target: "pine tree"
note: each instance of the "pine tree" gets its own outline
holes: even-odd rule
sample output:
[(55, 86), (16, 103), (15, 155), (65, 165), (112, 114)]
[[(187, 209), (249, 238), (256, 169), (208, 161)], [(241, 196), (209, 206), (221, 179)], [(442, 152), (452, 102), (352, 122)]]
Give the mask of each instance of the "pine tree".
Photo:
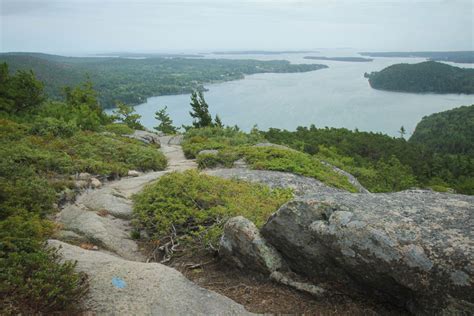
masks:
[(401, 126), (400, 130), (399, 131), (401, 138), (405, 139), (404, 138), (405, 133), (406, 135), (406, 131), (404, 127), (404, 126)]
[(224, 126), (219, 116), (216, 114), (214, 121), (214, 126), (221, 128), (225, 127)]
[(167, 106), (165, 106), (165, 107), (156, 112), (155, 113), (155, 119), (159, 121), (159, 125), (154, 127), (154, 129), (160, 132), (167, 134), (175, 134), (177, 133), (177, 129), (174, 125), (173, 127), (173, 122), (168, 113), (167, 112)]
[(115, 116), (115, 119), (125, 124), (129, 127), (133, 129), (143, 130), (144, 128), (140, 121), (141, 116), (135, 112), (134, 108), (125, 104), (121, 102), (117, 102), (117, 109), (113, 112)]
[(212, 118), (210, 114), (208, 109), (208, 105), (205, 100), (202, 91), (198, 92), (194, 91), (191, 96), (191, 103), (192, 111), (188, 113), (193, 117), (193, 126), (196, 128), (206, 127), (213, 126)]

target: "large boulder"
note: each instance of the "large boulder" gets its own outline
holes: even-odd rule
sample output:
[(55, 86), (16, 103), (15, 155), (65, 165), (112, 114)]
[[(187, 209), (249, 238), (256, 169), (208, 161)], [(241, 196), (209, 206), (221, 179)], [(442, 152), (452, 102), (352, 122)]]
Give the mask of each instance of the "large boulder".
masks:
[(281, 207), (262, 228), (262, 234), (282, 255), (293, 271), (319, 281), (341, 282), (350, 290), (362, 290), (366, 293), (370, 292), (383, 299), (404, 307), (415, 313), (433, 314), (474, 313), (474, 293), (473, 286), (474, 264), (473, 227), (474, 197), (459, 195), (435, 193), (430, 191), (405, 191), (397, 193), (377, 194), (354, 194), (342, 192), (327, 193), (322, 192), (296, 199)]
[(242, 269), (249, 269), (269, 275), (275, 271), (284, 269), (285, 265), (279, 253), (261, 237), (260, 233), (256, 226), (249, 220), (241, 216), (237, 216), (228, 220), (224, 227), (224, 233), (221, 239), (219, 253), (222, 257)]
[(179, 272), (173, 269), (157, 263), (148, 263), (129, 261), (102, 252), (86, 250), (55, 240), (49, 240), (49, 246), (58, 248), (64, 260), (77, 261), (76, 269), (85, 273), (89, 276), (90, 289), (81, 307), (85, 312), (100, 315), (250, 315), (243, 307), (230, 299), (211, 291), (201, 288), (187, 279)]

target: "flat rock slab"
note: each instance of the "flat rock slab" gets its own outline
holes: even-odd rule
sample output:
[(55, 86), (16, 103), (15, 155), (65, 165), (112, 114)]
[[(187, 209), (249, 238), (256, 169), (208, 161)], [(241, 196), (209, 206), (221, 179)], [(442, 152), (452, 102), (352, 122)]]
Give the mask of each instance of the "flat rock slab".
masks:
[(201, 288), (187, 279), (179, 272), (173, 269), (157, 263), (145, 263), (128, 261), (111, 255), (95, 251), (86, 250), (55, 240), (49, 240), (49, 246), (60, 248), (60, 253), (65, 260), (77, 261), (76, 270), (88, 273), (91, 288), (81, 307), (86, 311), (101, 315), (251, 315), (243, 307), (230, 299), (208, 290)]
[(361, 287), (366, 292), (371, 292), (383, 299), (404, 307), (415, 313), (441, 313), (448, 314), (463, 312), (469, 314), (474, 313), (474, 246), (473, 242), (474, 212), (474, 197), (417, 190), (383, 194), (354, 194), (342, 192), (331, 193), (321, 192), (290, 201), (279, 209), (262, 228), (262, 234), (282, 255), (291, 268), (301, 274), (318, 279), (326, 279)]
[(102, 216), (93, 211), (87, 210), (84, 206), (72, 204), (67, 206), (58, 213), (56, 220), (62, 225), (64, 230), (73, 232), (89, 242), (129, 260), (144, 261), (145, 257), (139, 250), (137, 243), (131, 239), (131, 227), (128, 221), (106, 215)]
[(242, 168), (234, 168), (230, 169), (211, 169), (203, 171), (206, 174), (213, 176), (229, 179), (235, 179), (264, 184), (272, 188), (291, 188), (296, 196), (302, 196), (318, 192), (334, 193), (341, 192), (341, 190), (326, 186), (325, 184), (313, 178), (306, 177), (284, 172), (260, 170), (253, 170)]

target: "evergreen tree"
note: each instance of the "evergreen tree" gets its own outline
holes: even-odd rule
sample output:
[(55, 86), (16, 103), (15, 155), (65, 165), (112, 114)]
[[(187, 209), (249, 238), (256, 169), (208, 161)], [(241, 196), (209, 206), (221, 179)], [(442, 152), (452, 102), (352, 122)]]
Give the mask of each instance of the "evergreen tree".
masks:
[(404, 138), (405, 133), (406, 135), (406, 131), (404, 127), (404, 126), (401, 126), (400, 130), (399, 131), (401, 138), (405, 139)]
[(143, 130), (144, 128), (140, 121), (141, 116), (135, 112), (134, 108), (125, 104), (121, 102), (117, 102), (117, 108), (118, 109), (113, 112), (115, 115), (115, 119), (125, 124), (129, 127), (133, 129)]
[(214, 126), (221, 128), (225, 127), (224, 126), (219, 116), (216, 114), (214, 121)]
[(156, 112), (155, 113), (155, 119), (159, 121), (159, 125), (154, 127), (154, 129), (160, 132), (162, 132), (166, 134), (175, 134), (177, 133), (177, 129), (174, 125), (173, 127), (173, 122), (168, 113), (167, 112), (167, 106), (165, 106), (165, 107)]
[(0, 65), (0, 110), (12, 113), (16, 113), (30, 110), (40, 105), (44, 100), (43, 83), (37, 80), (33, 72), (21, 70), (11, 77), (8, 71), (8, 65), (4, 63)]
[(202, 92), (200, 91), (198, 92), (194, 91), (191, 96), (191, 103), (192, 111), (188, 113), (193, 117), (193, 126), (196, 128), (206, 127), (213, 126), (212, 118), (210, 114), (208, 109), (208, 105), (205, 100)]

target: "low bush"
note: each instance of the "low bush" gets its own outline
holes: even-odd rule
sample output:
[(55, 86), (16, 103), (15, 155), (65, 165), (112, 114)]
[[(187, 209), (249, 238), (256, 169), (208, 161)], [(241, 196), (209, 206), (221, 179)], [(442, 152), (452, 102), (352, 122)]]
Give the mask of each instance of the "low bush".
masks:
[(292, 197), (291, 191), (282, 189), (271, 189), (265, 186), (234, 180), (228, 180), (201, 174), (196, 171), (187, 171), (183, 173), (173, 173), (163, 176), (156, 182), (150, 185), (134, 197), (134, 207), (135, 225), (138, 230), (145, 230), (154, 240), (164, 240), (169, 236), (175, 233), (177, 237), (198, 244), (203, 247), (209, 244), (216, 245), (222, 233), (223, 226), (227, 219), (235, 216), (242, 215), (255, 223), (258, 228), (265, 223), (269, 216)]
[(114, 124), (109, 124), (104, 126), (104, 130), (108, 132), (113, 133), (117, 135), (128, 135), (132, 134), (134, 130), (126, 125), (127, 124), (119, 123), (112, 123)]

